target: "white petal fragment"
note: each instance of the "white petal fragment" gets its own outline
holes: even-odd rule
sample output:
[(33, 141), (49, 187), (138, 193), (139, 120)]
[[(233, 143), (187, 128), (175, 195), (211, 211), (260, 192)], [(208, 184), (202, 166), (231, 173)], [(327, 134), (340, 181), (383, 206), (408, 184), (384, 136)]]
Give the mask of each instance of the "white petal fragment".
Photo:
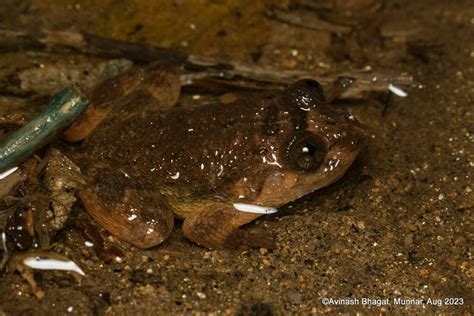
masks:
[(8, 253), (8, 251), (6, 243), (7, 242), (6, 239), (6, 233), (4, 232), (3, 231), (1, 237), (2, 243), (2, 247), (5, 253)]
[(273, 207), (265, 207), (257, 205), (241, 203), (234, 203), (233, 205), (235, 209), (239, 211), (251, 213), (262, 214), (270, 214), (275, 213), (279, 210), (278, 209)]
[(388, 89), (393, 93), (398, 96), (403, 97), (407, 97), (408, 95), (408, 93), (407, 93), (401, 89), (390, 83)]
[(0, 180), (1, 180), (7, 177), (13, 173), (18, 169), (18, 167), (14, 167), (12, 168), (0, 173)]
[(23, 260), (24, 264), (34, 269), (47, 270), (57, 270), (70, 271), (75, 272), (81, 275), (85, 275), (82, 269), (76, 264), (72, 261), (63, 261), (55, 259), (48, 259), (37, 257), (30, 257)]

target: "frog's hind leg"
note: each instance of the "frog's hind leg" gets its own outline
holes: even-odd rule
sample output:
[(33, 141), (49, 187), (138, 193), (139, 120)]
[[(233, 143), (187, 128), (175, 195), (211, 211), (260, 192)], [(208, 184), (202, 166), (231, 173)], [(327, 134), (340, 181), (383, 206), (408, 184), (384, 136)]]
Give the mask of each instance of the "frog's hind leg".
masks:
[(183, 227), (183, 231), (186, 237), (196, 243), (202, 246), (213, 249), (225, 248), (243, 250), (250, 248), (266, 248), (271, 249), (275, 247), (274, 239), (270, 233), (262, 231), (254, 231), (239, 228), (261, 216), (261, 214), (246, 213), (238, 211), (228, 204), (220, 203), (216, 203), (203, 209), (193, 213), (184, 220)]
[(72, 142), (77, 142), (82, 140), (89, 136), (100, 124), (106, 117), (118, 110), (112, 111), (112, 109), (128, 102), (119, 102), (134, 93), (144, 93), (157, 104), (159, 104), (159, 111), (165, 111), (173, 106), (176, 102), (180, 93), (180, 79), (176, 70), (162, 65), (152, 65), (148, 67), (129, 71), (122, 74), (104, 81), (100, 84), (91, 92), (90, 99), (90, 103), (86, 111), (74, 122), (64, 132), (62, 136), (64, 140)]
[(95, 176), (95, 183), (79, 191), (79, 196), (87, 211), (99, 224), (113, 235), (140, 248), (150, 248), (163, 242), (171, 233), (174, 223), (174, 217), (170, 208), (158, 192), (148, 189), (142, 184), (137, 184), (138, 180), (128, 178), (119, 172), (108, 169), (101, 169)]

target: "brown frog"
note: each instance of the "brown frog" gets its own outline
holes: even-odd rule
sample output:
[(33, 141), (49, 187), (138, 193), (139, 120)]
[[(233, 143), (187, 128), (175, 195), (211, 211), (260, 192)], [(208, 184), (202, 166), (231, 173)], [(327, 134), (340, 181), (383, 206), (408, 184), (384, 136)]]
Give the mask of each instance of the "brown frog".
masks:
[(65, 139), (71, 141), (85, 140), (71, 155), (80, 166), (89, 184), (79, 192), (79, 196), (90, 215), (101, 225), (115, 236), (142, 248), (153, 247), (163, 242), (172, 232), (175, 217), (185, 220), (182, 227), (185, 237), (205, 247), (245, 249), (252, 247), (272, 247), (273, 241), (270, 233), (245, 230), (239, 228), (263, 215), (253, 210), (269, 212), (333, 182), (343, 175), (360, 151), (363, 132), (353, 117), (328, 106), (321, 85), (313, 80), (300, 80), (282, 91), (271, 91), (241, 98), (230, 104), (214, 104), (188, 109), (175, 105), (180, 92), (179, 75), (172, 70), (159, 66), (154, 66), (144, 70), (134, 71), (104, 82), (93, 93), (88, 111), (65, 132)]

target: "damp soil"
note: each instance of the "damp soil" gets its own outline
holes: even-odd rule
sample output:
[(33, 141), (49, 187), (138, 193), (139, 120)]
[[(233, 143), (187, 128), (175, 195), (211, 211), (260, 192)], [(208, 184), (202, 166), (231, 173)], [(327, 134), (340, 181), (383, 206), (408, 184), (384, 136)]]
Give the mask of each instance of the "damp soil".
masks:
[[(382, 69), (413, 75), (419, 86), (407, 90), (408, 96), (404, 98), (388, 93), (373, 93), (356, 100), (339, 100), (337, 105), (348, 109), (364, 124), (368, 135), (365, 149), (349, 171), (339, 182), (308, 196), (251, 225), (271, 231), (276, 238), (277, 248), (273, 250), (260, 249), (243, 252), (209, 251), (186, 240), (177, 226), (169, 239), (157, 248), (141, 250), (107, 237), (125, 252), (121, 261), (106, 262), (84, 244), (85, 239), (77, 227), (70, 225), (55, 236), (53, 250), (66, 255), (78, 263), (88, 275), (79, 283), (63, 272), (36, 272), (35, 277), (45, 296), (40, 300), (35, 298), (28, 283), (17, 273), (11, 271), (0, 276), (0, 315), (45, 314), (204, 314), (261, 315), (363, 313), (473, 314), (472, 210), (474, 201), (473, 188), (474, 22), (474, 7), (471, 0), (447, 1), (379, 1), (375, 8), (327, 14), (323, 18), (353, 26), (351, 33), (339, 35), (285, 23), (270, 17), (264, 12), (271, 8), (301, 10), (302, 6), (289, 5), (289, 1), (117, 1), (91, 0), (80, 4), (70, 1), (7, 1), (0, 8), (0, 26), (7, 28), (75, 29), (103, 36), (181, 49), (187, 52), (211, 56), (226, 56), (232, 59), (285, 69), (301, 69), (323, 74), (337, 70)], [(24, 98), (45, 94), (44, 85), (37, 87), (31, 77), (19, 77), (14, 74), (52, 64), (73, 68), (85, 63), (90, 67), (107, 61), (85, 56), (22, 51), (0, 53), (1, 89), (18, 84), (18, 79), (31, 85), (27, 94), (3, 94), (0, 99), (0, 114), (29, 103)], [(395, 304), (395, 298), (414, 300), (443, 300), (441, 305)], [(323, 304), (323, 298), (360, 300), (360, 304), (351, 305)], [(389, 299), (390, 304), (362, 304), (362, 298)]]

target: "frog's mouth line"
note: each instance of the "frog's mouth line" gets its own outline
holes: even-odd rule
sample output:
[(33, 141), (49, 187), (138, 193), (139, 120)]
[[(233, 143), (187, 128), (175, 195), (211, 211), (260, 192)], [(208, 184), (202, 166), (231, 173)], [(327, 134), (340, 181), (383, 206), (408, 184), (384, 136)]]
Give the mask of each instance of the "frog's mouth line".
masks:
[[(269, 214), (273, 214), (278, 212), (278, 208), (271, 206), (264, 206), (255, 204), (241, 203), (233, 203), (233, 207), (238, 211), (247, 213), (260, 214), (264, 215)], [(314, 192), (321, 188), (322, 188), (332, 183), (338, 179), (334, 180), (331, 180), (326, 183), (322, 183), (315, 187), (308, 188), (307, 190), (296, 190), (296, 194), (290, 198), (286, 197), (287, 201), (284, 203), (278, 203), (278, 201), (266, 200), (264, 204), (276, 205), (281, 206), (296, 200), (306, 195)]]
[[(273, 208), (280, 207), (296, 200), (308, 194), (310, 194), (339, 180), (346, 172), (358, 155), (360, 148), (359, 146), (355, 146), (349, 151), (350, 155), (340, 156), (328, 154), (334, 158), (326, 160), (318, 170), (311, 175), (307, 175), (303, 177), (297, 176), (293, 177), (279, 173), (275, 173), (272, 177), (267, 177), (267, 182), (262, 186), (265, 188), (259, 196), (251, 202), (260, 205), (269, 205)], [(262, 210), (259, 214), (269, 214)], [(251, 208), (248, 212), (252, 212)]]

